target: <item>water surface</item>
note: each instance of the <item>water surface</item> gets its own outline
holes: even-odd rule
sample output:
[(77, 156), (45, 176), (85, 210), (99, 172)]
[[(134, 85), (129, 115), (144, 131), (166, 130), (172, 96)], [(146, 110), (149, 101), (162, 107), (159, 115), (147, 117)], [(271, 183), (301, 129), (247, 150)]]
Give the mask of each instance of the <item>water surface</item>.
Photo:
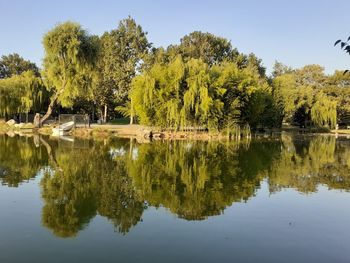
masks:
[(0, 143), (0, 262), (235, 262), (350, 262), (350, 223), (350, 139), (327, 136), (284, 135), (236, 142), (158, 141), (140, 144), (131, 139), (80, 140), (69, 138), (59, 140), (41, 136), (24, 137), (1, 135)]

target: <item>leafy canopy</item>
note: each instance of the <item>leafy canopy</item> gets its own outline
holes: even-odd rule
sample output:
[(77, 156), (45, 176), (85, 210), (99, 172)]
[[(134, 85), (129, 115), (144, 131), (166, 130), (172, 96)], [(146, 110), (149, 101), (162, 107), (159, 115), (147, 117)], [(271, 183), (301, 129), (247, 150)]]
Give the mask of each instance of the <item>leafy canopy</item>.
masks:
[(70, 22), (66, 22), (56, 26), (44, 36), (43, 42), (45, 53), (43, 75), (48, 88), (52, 91), (55, 97), (60, 104), (65, 107), (72, 105), (74, 99), (79, 96), (87, 96), (91, 95), (91, 91), (90, 87), (93, 77), (93, 67), (95, 63), (97, 52), (97, 47), (93, 37), (92, 37), (76, 23)]

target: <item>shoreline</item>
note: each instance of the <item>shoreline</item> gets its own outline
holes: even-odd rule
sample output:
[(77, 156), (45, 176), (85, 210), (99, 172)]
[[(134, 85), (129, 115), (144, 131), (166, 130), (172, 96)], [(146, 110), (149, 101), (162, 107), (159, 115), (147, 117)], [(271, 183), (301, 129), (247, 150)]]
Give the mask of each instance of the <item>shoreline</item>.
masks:
[[(124, 125), (104, 124), (100, 125), (96, 124), (92, 124), (89, 128), (82, 127), (78, 127), (71, 131), (67, 135), (79, 138), (94, 139), (112, 137), (110, 136), (129, 138), (135, 138), (140, 141), (148, 141), (151, 139), (178, 140), (201, 140), (205, 141), (210, 140), (224, 140), (237, 139), (235, 140), (245, 139), (259, 135), (271, 135), (285, 132), (289, 133), (309, 135), (326, 135), (333, 136), (350, 137), (350, 129), (332, 130), (328, 132), (317, 132), (312, 130), (308, 130), (295, 128), (287, 128), (266, 130), (265, 132), (252, 132), (252, 134), (247, 136), (241, 135), (230, 139), (229, 135), (222, 132), (194, 131), (171, 131), (162, 129), (155, 127), (150, 127), (136, 124), (130, 125)], [(0, 124), (0, 134), (4, 134), (8, 133), (13, 134), (32, 134), (51, 135), (53, 126), (47, 126), (40, 128), (17, 128), (4, 124)]]

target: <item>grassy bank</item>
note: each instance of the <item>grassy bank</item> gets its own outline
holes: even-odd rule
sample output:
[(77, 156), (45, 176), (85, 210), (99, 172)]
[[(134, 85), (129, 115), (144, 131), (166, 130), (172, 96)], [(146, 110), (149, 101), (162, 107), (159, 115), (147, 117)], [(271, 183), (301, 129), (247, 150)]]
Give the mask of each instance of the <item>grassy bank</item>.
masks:
[[(78, 127), (70, 132), (69, 135), (84, 139), (103, 139), (114, 136), (121, 137), (133, 137), (141, 142), (145, 142), (149, 141), (151, 136), (153, 139), (176, 140), (228, 140), (230, 137), (227, 131), (219, 132), (197, 131), (194, 130), (190, 131), (175, 131), (167, 130), (155, 127), (150, 127), (139, 125), (133, 125), (123, 124), (125, 125), (110, 124), (100, 125), (94, 124), (89, 128), (82, 128)], [(3, 120), (0, 124), (0, 134), (11, 132), (16, 133), (38, 133), (44, 135), (51, 135), (53, 126), (47, 126), (37, 129), (32, 126), (34, 125), (24, 125), (21, 127), (9, 126)], [(267, 134), (284, 131), (291, 133), (313, 133), (332, 134), (330, 135), (339, 134), (350, 135), (350, 130), (332, 130), (332, 131), (321, 129), (301, 129), (297, 127), (288, 126), (278, 130), (275, 129), (271, 130), (267, 130), (261, 133)], [(231, 138), (235, 140), (248, 137), (252, 135), (242, 132), (244, 131), (240, 131)]]
[(338, 130), (332, 130), (331, 132), (334, 134), (346, 134), (350, 135), (350, 129), (340, 129)]

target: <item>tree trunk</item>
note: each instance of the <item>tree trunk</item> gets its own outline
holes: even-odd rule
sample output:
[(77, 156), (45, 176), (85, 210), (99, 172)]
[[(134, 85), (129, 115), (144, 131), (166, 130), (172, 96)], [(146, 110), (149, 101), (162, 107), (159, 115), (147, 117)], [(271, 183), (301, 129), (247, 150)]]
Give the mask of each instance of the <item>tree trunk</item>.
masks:
[(105, 103), (104, 108), (104, 115), (103, 120), (105, 124), (107, 121), (107, 106)]
[(50, 103), (48, 107), (47, 111), (43, 117), (41, 118), (40, 122), (40, 126), (42, 126), (45, 121), (51, 116), (53, 109), (54, 106), (57, 101), (59, 96), (63, 93), (66, 86), (66, 81), (63, 81), (61, 89), (50, 99)]
[(132, 99), (130, 99), (130, 125), (134, 124), (133, 123), (134, 116), (132, 115), (134, 115), (133, 112), (133, 106)]
[(93, 106), (92, 111), (91, 119), (89, 119), (89, 126), (90, 128), (90, 123), (93, 123), (94, 122), (95, 112), (95, 106), (94, 108)]
[(40, 126), (43, 126), (43, 123), (51, 116), (53, 109), (55, 102), (56, 104), (57, 98), (59, 96), (54, 96), (54, 98), (52, 98), (48, 107), (47, 111), (43, 117), (41, 118), (40, 122)]

